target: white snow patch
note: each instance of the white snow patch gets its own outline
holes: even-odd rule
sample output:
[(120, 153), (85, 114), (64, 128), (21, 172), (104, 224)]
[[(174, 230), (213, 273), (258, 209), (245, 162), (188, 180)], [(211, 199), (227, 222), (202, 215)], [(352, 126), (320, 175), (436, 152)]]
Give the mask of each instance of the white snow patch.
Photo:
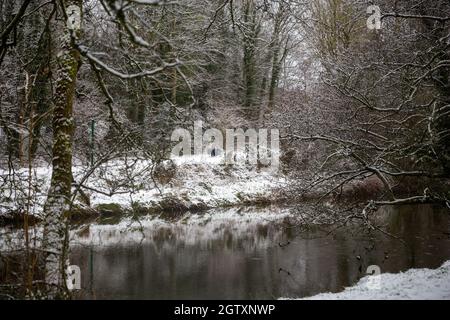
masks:
[(436, 269), (410, 269), (405, 272), (395, 274), (387, 273), (377, 275), (367, 276), (361, 279), (356, 285), (347, 288), (343, 291), (338, 293), (322, 293), (311, 297), (303, 298), (305, 300), (446, 300), (450, 299), (450, 260), (445, 262), (442, 266)]

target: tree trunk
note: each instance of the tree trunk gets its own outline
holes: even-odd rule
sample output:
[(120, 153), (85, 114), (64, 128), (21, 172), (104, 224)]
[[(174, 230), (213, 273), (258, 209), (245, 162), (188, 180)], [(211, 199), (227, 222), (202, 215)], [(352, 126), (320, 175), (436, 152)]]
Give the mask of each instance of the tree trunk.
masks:
[(244, 22), (247, 30), (244, 34), (243, 40), (244, 42), (243, 51), (244, 55), (243, 60), (243, 72), (245, 92), (244, 103), (245, 112), (250, 121), (255, 121), (258, 119), (258, 110), (255, 110), (257, 89), (257, 59), (256, 54), (257, 40), (260, 30), (260, 23), (257, 19), (257, 13), (255, 5), (252, 1), (246, 1), (244, 8)]
[(53, 151), (51, 184), (44, 210), (45, 216), (43, 247), (46, 253), (45, 266), (46, 282), (50, 290), (50, 297), (66, 292), (66, 264), (68, 257), (67, 216), (70, 203), (72, 175), (72, 155), (73, 121), (72, 113), (76, 79), (80, 61), (79, 52), (73, 47), (73, 42), (79, 35), (81, 28), (82, 0), (67, 0), (63, 9), (66, 14), (66, 24), (58, 33), (57, 38), (59, 49), (57, 60), (55, 85), (53, 121)]
[(272, 111), (274, 106), (276, 95), (276, 91), (278, 86), (282, 65), (286, 57), (287, 51), (287, 41), (281, 59), (280, 56), (281, 47), (278, 43), (273, 56), (271, 81), (269, 88), (268, 108), (268, 112)]

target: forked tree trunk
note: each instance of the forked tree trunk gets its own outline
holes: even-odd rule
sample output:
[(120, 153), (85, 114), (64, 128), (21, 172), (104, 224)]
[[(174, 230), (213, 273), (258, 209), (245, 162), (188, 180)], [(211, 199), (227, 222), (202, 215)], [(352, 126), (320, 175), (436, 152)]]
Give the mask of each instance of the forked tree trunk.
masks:
[(66, 291), (66, 266), (68, 259), (67, 214), (70, 203), (72, 176), (72, 155), (73, 121), (72, 113), (76, 79), (80, 61), (79, 52), (73, 47), (73, 40), (78, 37), (81, 29), (82, 0), (65, 0), (63, 9), (66, 14), (66, 24), (58, 31), (57, 38), (58, 53), (57, 58), (55, 89), (53, 101), (54, 108), (53, 115), (53, 151), (51, 184), (44, 210), (45, 216), (43, 247), (45, 251), (45, 273), (47, 286), (51, 297), (57, 296)]

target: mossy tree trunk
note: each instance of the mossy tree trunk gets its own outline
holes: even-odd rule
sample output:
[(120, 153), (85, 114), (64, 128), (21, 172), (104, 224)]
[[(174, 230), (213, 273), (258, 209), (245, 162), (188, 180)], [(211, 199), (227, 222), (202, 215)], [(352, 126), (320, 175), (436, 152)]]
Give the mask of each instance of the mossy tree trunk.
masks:
[(67, 215), (70, 203), (72, 178), (72, 157), (73, 119), (72, 113), (77, 73), (80, 65), (80, 55), (73, 45), (73, 41), (78, 37), (81, 31), (82, 0), (66, 0), (62, 8), (66, 15), (65, 24), (58, 30), (57, 41), (58, 49), (56, 71), (55, 91), (53, 101), (53, 151), (51, 184), (44, 210), (45, 214), (45, 220), (43, 245), (46, 253), (45, 266), (46, 282), (50, 291), (50, 295), (59, 295), (66, 291), (66, 265), (68, 258)]

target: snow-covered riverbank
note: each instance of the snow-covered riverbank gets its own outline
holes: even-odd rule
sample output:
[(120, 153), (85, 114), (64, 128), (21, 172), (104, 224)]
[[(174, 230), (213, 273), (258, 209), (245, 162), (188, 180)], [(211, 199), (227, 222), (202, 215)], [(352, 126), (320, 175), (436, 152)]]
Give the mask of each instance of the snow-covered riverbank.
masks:
[(405, 272), (393, 274), (389, 273), (363, 277), (356, 285), (347, 288), (343, 291), (338, 293), (323, 293), (303, 299), (312, 300), (433, 300), (437, 299), (442, 300), (450, 300), (450, 260), (445, 262), (442, 266), (436, 269), (410, 269)]
[[(183, 211), (271, 201), (275, 199), (274, 191), (281, 189), (286, 185), (286, 179), (279, 173), (240, 164), (229, 166), (221, 164), (219, 157), (199, 156), (173, 158), (175, 166), (173, 176), (163, 177), (163, 181), (155, 180), (151, 161), (134, 159), (121, 159), (108, 162), (98, 167), (84, 180), (89, 168), (81, 166), (74, 166), (73, 173), (77, 183), (82, 182), (83, 197), (78, 197), (75, 201), (77, 208), (91, 210), (120, 212), (132, 210), (137, 208), (146, 211), (176, 210)], [(37, 216), (41, 214), (43, 205), (45, 201), (51, 175), (51, 167), (38, 167), (32, 169), (32, 180), (28, 181), (28, 169), (20, 169), (14, 172), (16, 188), (0, 188), (1, 207), (0, 214), (23, 212), (27, 203), (28, 192), (27, 187), (30, 181), (32, 186), (31, 199), (29, 213)], [(4, 181), (8, 176), (8, 171), (0, 169), (0, 173)]]

